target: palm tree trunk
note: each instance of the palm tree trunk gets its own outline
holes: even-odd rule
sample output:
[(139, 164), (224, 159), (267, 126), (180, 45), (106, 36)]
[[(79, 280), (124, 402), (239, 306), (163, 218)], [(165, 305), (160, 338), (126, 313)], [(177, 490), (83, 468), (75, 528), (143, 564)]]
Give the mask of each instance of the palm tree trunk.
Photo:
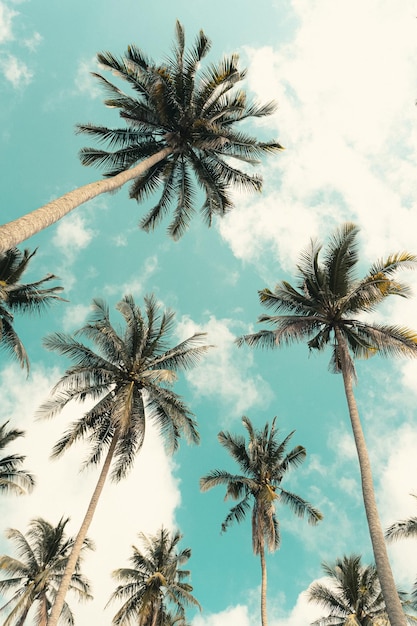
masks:
[(261, 622), (262, 626), (267, 626), (267, 574), (265, 554), (264, 545), (262, 540), (262, 544), (260, 548), (261, 574), (262, 578), (261, 579)]
[(48, 626), (56, 626), (58, 622), (69, 586), (85, 539), (90, 525), (92, 521), (97, 505), (107, 477), (119, 437), (118, 429), (114, 434), (98, 480), (83, 521), (70, 554), (65, 571), (63, 575), (47, 625)]
[(167, 147), (137, 164), (136, 166), (109, 178), (105, 178), (78, 188), (15, 220), (0, 226), (0, 253), (3, 253), (56, 222), (66, 215), (71, 211), (89, 200), (107, 192), (115, 191), (128, 182), (136, 178), (172, 153), (172, 148)]
[(397, 591), (388, 556), (383, 532), (380, 521), (375, 498), (371, 466), (357, 406), (353, 391), (353, 381), (348, 366), (348, 347), (338, 328), (335, 329), (337, 344), (340, 349), (341, 368), (351, 424), (355, 442), (359, 463), (362, 487), (363, 498), (378, 576), (388, 615), (391, 626), (406, 626), (407, 623)]

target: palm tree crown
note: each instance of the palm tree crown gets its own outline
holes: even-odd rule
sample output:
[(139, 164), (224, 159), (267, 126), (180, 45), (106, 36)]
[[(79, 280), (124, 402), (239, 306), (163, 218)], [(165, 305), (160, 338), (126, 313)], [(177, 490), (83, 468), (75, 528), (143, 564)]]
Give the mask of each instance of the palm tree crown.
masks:
[(27, 249), (22, 252), (14, 247), (0, 256), (0, 345), (16, 358), (22, 367), (29, 368), (29, 360), (25, 349), (14, 328), (14, 312), (21, 312), (26, 313), (39, 312), (56, 300), (64, 300), (56, 294), (64, 289), (60, 286), (43, 286), (58, 277), (50, 273), (39, 281), (26, 284), (19, 282), (36, 252), (36, 248), (32, 253)]
[[(389, 526), (385, 532), (385, 536), (388, 541), (394, 541), (405, 538), (417, 538), (417, 517), (413, 516), (404, 520), (398, 521)], [(412, 595), (413, 606), (417, 608), (417, 578), (413, 584)], [(417, 498), (416, 494), (410, 494), (415, 498)]]
[[(353, 554), (336, 559), (335, 564), (322, 563), (322, 568), (325, 574), (329, 579), (329, 584), (318, 582), (313, 583), (308, 590), (308, 598), (310, 602), (315, 602), (328, 611), (327, 615), (313, 622), (313, 626), (371, 626), (384, 625), (389, 626), (385, 603), (382, 593), (380, 583), (375, 565), (362, 565), (361, 556)], [(408, 624), (417, 624), (417, 618), (410, 614), (405, 614)], [(404, 608), (411, 605), (404, 593), (399, 592)]]
[(275, 108), (275, 104), (258, 105), (247, 101), (246, 93), (236, 86), (245, 78), (246, 71), (238, 69), (238, 57), (234, 54), (224, 59), (219, 63), (200, 70), (200, 64), (212, 45), (202, 30), (197, 37), (194, 46), (186, 50), (183, 26), (177, 21), (175, 46), (172, 56), (160, 65), (148, 57), (137, 46), (131, 45), (120, 60), (108, 51), (97, 55), (100, 66), (127, 82), (134, 92), (129, 96), (101, 75), (94, 73), (109, 95), (106, 105), (120, 110), (120, 115), (127, 125), (126, 129), (111, 129), (90, 124), (78, 125), (78, 131), (89, 134), (110, 147), (112, 151), (84, 148), (80, 153), (82, 164), (103, 166), (106, 176), (114, 176), (142, 160), (165, 149), (170, 151), (161, 160), (135, 179), (129, 195), (140, 202), (159, 187), (163, 189), (159, 201), (141, 221), (141, 227), (149, 231), (165, 216), (170, 206), (174, 204), (174, 215), (169, 227), (169, 234), (176, 239), (182, 235), (195, 211), (196, 189), (192, 182), (192, 172), (205, 197), (201, 211), (204, 220), (210, 225), (214, 215), (224, 215), (233, 205), (228, 190), (232, 184), (248, 189), (261, 190), (261, 177), (251, 175), (232, 166), (229, 159), (254, 164), (262, 154), (283, 149), (276, 141), (260, 142), (248, 134), (236, 130), (237, 124), (248, 119), (269, 115)]
[[(6, 493), (10, 492), (20, 495), (32, 490), (35, 482), (33, 475), (26, 470), (21, 468), (22, 464), (26, 456), (15, 454), (11, 454), (0, 458), (0, 492)], [(17, 429), (8, 428), (9, 420), (0, 425), (0, 451), (4, 450), (7, 445), (18, 438), (24, 436), (24, 431)]]
[[(166, 626), (172, 623), (185, 624), (185, 608), (190, 605), (200, 608), (199, 604), (192, 594), (193, 587), (186, 581), (190, 575), (190, 571), (181, 568), (191, 556), (191, 552), (189, 548), (179, 550), (178, 545), (182, 538), (181, 534), (177, 531), (171, 534), (168, 530), (162, 527), (154, 536), (147, 536), (143, 533), (138, 534), (144, 547), (142, 551), (133, 545), (133, 553), (130, 558), (131, 568), (122, 568), (113, 572), (113, 576), (122, 583), (117, 588), (112, 595), (110, 602), (116, 600), (124, 600), (123, 604), (114, 617), (112, 623), (116, 625), (125, 625), (133, 623), (143, 626)], [(174, 607), (175, 614), (169, 611), (169, 607)]]
[(306, 449), (299, 445), (287, 453), (287, 446), (295, 431), (279, 442), (275, 417), (271, 426), (267, 423), (263, 430), (256, 430), (248, 417), (244, 416), (242, 422), (248, 433), (249, 442), (242, 436), (221, 431), (218, 436), (219, 441), (237, 463), (242, 473), (236, 475), (223, 470), (213, 470), (200, 479), (200, 488), (205, 491), (219, 485), (226, 485), (225, 499), (239, 500), (238, 504), (233, 506), (222, 524), (223, 533), (233, 521), (242, 522), (252, 505), (252, 541), (254, 554), (259, 554), (265, 542), (269, 550), (278, 549), (280, 542), (279, 524), (275, 507), (278, 502), (289, 505), (300, 518), (306, 515), (309, 523), (316, 524), (322, 517), (321, 513), (313, 506), (298, 496), (284, 489), (280, 484), (290, 469), (298, 466), (306, 459)]
[(314, 626), (345, 626), (349, 618), (355, 618), (353, 622), (359, 626), (372, 626), (374, 618), (387, 614), (375, 565), (362, 566), (360, 555), (351, 555), (336, 559), (334, 564), (322, 563), (322, 568), (325, 574), (329, 579), (330, 584), (316, 582), (311, 585), (308, 591), (308, 600), (320, 605), (328, 611), (328, 615), (320, 618), (314, 622)]
[(406, 252), (393, 254), (373, 264), (364, 278), (359, 280), (353, 276), (359, 259), (357, 238), (359, 230), (354, 224), (346, 223), (331, 239), (320, 263), (321, 244), (313, 240), (297, 266), (299, 274), (296, 288), (285, 281), (278, 283), (273, 291), (266, 289), (259, 291), (260, 303), (275, 311), (278, 315), (261, 315), (258, 321), (268, 323), (275, 328), (240, 337), (236, 343), (265, 347), (273, 347), (307, 339), (309, 348), (321, 350), (330, 345), (332, 349), (331, 367), (334, 372), (341, 371), (341, 347), (337, 332), (349, 348), (348, 363), (351, 374), (355, 372), (352, 357), (367, 358), (377, 353), (384, 356), (402, 354), (417, 357), (417, 333), (404, 327), (364, 322), (361, 318), (362, 314), (372, 312), (387, 296), (396, 295), (407, 297), (410, 293), (408, 286), (393, 279), (393, 274), (399, 270), (416, 266), (417, 257)]
[[(38, 606), (34, 623), (38, 626), (46, 626), (48, 613), (53, 602), (73, 544), (73, 539), (65, 537), (65, 529), (68, 519), (61, 518), (56, 527), (41, 518), (32, 519), (26, 536), (16, 529), (8, 529), (5, 535), (15, 543), (19, 557), (0, 556), (0, 570), (10, 577), (0, 580), (0, 593), (6, 593), (15, 590), (12, 597), (0, 610), (8, 613), (3, 626), (22, 625), (25, 621), (29, 611), (33, 605)], [(71, 580), (70, 589), (77, 594), (80, 600), (91, 599), (89, 581), (80, 573), (80, 559)], [(67, 603), (64, 603), (61, 615), (62, 622), (70, 626), (74, 624), (73, 615)], [(85, 540), (83, 550), (94, 547), (90, 540)]]
[[(175, 452), (181, 434), (195, 444), (199, 439), (196, 423), (187, 407), (180, 397), (169, 388), (176, 379), (176, 371), (193, 366), (210, 346), (202, 345), (203, 333), (197, 333), (174, 347), (168, 347), (168, 338), (172, 331), (175, 314), (169, 310), (161, 312), (154, 296), (145, 297), (145, 310), (144, 315), (131, 296), (127, 296), (115, 306), (124, 319), (125, 329), (121, 333), (111, 324), (107, 303), (99, 299), (92, 301), (93, 313), (89, 322), (72, 336), (57, 333), (49, 336), (44, 339), (44, 347), (71, 358), (74, 363), (53, 388), (50, 399), (39, 408), (39, 415), (50, 418), (58, 413), (72, 400), (95, 400), (94, 406), (76, 422), (71, 425), (69, 429), (54, 447), (53, 456), (59, 456), (78, 440), (89, 437), (91, 454), (85, 463), (98, 464), (104, 450), (108, 448), (115, 435), (118, 439), (114, 456), (116, 460), (112, 476), (117, 481), (125, 476), (142, 444), (145, 436), (145, 415), (151, 418), (158, 426), (169, 449)], [(97, 352), (77, 339), (82, 335), (96, 346)]]

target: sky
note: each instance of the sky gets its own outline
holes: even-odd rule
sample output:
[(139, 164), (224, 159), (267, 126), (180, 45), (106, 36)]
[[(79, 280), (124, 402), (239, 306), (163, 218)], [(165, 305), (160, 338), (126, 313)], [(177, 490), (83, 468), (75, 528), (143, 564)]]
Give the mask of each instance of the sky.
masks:
[[(27, 433), (9, 449), (26, 455), (25, 465), (38, 477), (35, 491), (26, 497), (1, 497), (2, 527), (26, 531), (30, 519), (41, 516), (55, 525), (62, 516), (69, 516), (68, 532), (76, 534), (98, 476), (98, 469), (80, 471), (87, 450), (81, 444), (54, 462), (49, 457), (53, 444), (83, 409), (73, 405), (51, 421), (38, 420), (35, 413), (69, 363), (42, 348), (42, 337), (51, 332), (73, 332), (85, 323), (92, 298), (105, 298), (119, 323), (114, 305), (128, 293), (141, 305), (144, 295), (154, 293), (161, 305), (176, 310), (175, 340), (203, 330), (214, 347), (199, 365), (182, 376), (174, 389), (184, 397), (199, 422), (200, 446), (181, 445), (174, 457), (168, 456), (157, 433), (150, 429), (131, 473), (122, 483), (106, 485), (89, 533), (97, 548), (85, 558), (84, 571), (93, 585), (94, 601), (83, 604), (68, 596), (78, 626), (94, 623), (110, 624), (118, 606), (105, 607), (115, 586), (110, 572), (125, 565), (141, 531), (152, 534), (163, 525), (183, 533), (182, 547), (191, 547), (191, 581), (203, 611), (188, 613), (192, 626), (244, 626), (259, 623), (260, 565), (251, 550), (250, 519), (220, 535), (221, 524), (229, 509), (221, 487), (200, 494), (199, 478), (216, 467), (234, 472), (234, 464), (217, 440), (219, 430), (244, 434), (241, 418), (246, 414), (259, 429), (276, 416), (282, 438), (295, 429), (292, 444), (307, 447), (307, 461), (289, 474), (285, 487), (310, 501), (324, 513), (323, 522), (312, 528), (278, 503), (282, 540), (280, 550), (268, 556), (268, 604), (270, 626), (299, 626), (313, 622), (322, 612), (305, 598), (309, 585), (322, 576), (321, 564), (350, 553), (362, 553), (364, 563), (373, 562), (361, 497), (360, 481), (341, 378), (328, 371), (329, 354), (310, 354), (304, 344), (269, 352), (235, 347), (234, 338), (257, 329), (258, 290), (294, 277), (298, 257), (313, 237), (322, 240), (348, 220), (360, 226), (361, 269), (364, 274), (371, 263), (396, 251), (417, 252), (417, 190), (416, 186), (417, 134), (416, 4), (408, 0), (267, 0), (231, 2), (110, 0), (0, 1), (0, 125), (2, 188), (1, 220), (5, 223), (80, 185), (100, 178), (100, 172), (81, 166), (76, 153), (89, 141), (73, 132), (77, 122), (122, 126), (115, 111), (103, 106), (104, 95), (90, 73), (97, 70), (95, 53), (106, 50), (121, 56), (131, 42), (159, 61), (171, 52), (176, 18), (183, 24), (190, 44), (202, 28), (212, 41), (208, 63), (237, 51), (241, 66), (249, 68), (244, 87), (255, 101), (277, 100), (278, 110), (249, 129), (260, 138), (279, 140), (286, 150), (264, 160), (257, 170), (264, 178), (263, 194), (234, 193), (235, 209), (208, 229), (198, 216), (180, 242), (170, 241), (164, 224), (149, 235), (137, 227), (147, 208), (128, 198), (128, 189), (91, 201), (21, 246), (38, 250), (25, 277), (35, 281), (51, 271), (59, 277), (67, 302), (58, 303), (41, 318), (16, 317), (15, 326), (29, 353), (31, 368), (29, 376), (0, 351), (1, 417)], [(416, 514), (417, 474), (417, 361), (374, 359), (357, 364), (358, 382), (355, 390), (371, 458), (382, 527)], [(404, 540), (388, 547), (395, 578), (401, 588), (409, 591), (417, 575), (417, 541)], [(372, 318), (417, 328), (417, 273), (403, 274), (416, 295), (408, 299), (393, 299)], [(0, 553), (13, 554), (13, 546), (2, 537)]]

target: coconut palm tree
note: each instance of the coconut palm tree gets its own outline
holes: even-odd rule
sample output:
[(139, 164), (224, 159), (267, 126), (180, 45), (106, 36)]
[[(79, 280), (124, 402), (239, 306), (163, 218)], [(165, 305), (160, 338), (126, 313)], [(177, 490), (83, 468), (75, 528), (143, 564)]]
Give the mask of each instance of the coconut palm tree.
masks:
[[(94, 300), (92, 318), (73, 336), (57, 333), (45, 338), (45, 347), (71, 359), (73, 363), (54, 387), (50, 397), (39, 410), (40, 416), (53, 417), (72, 401), (93, 400), (93, 406), (75, 422), (55, 445), (52, 456), (56, 458), (78, 441), (87, 439), (90, 444), (90, 453), (85, 465), (98, 464), (105, 457), (97, 484), (75, 542), (48, 625), (55, 626), (78, 554), (91, 522), (101, 493), (112, 465), (111, 478), (117, 482), (127, 474), (144, 440), (147, 419), (151, 419), (159, 429), (170, 451), (176, 451), (180, 436), (184, 435), (188, 441), (195, 443), (199, 440), (196, 422), (183, 400), (168, 387), (176, 381), (176, 372), (193, 366), (210, 346), (202, 345), (204, 333), (197, 333), (173, 347), (169, 347), (169, 340), (173, 327), (175, 314), (171, 310), (161, 311), (154, 296), (145, 297), (144, 314), (131, 296), (126, 296), (115, 306), (124, 319), (124, 329), (118, 331), (111, 323), (107, 304), (101, 300)], [(77, 339), (81, 335), (92, 343), (96, 350)]]
[[(19, 559), (4, 555), (0, 556), (0, 571), (8, 576), (0, 581), (0, 592), (6, 594), (14, 590), (13, 596), (0, 610), (8, 614), (2, 626), (22, 626), (25, 622), (32, 606), (36, 606), (36, 614), (32, 623), (38, 626), (46, 626), (48, 613), (55, 598), (74, 540), (65, 536), (65, 527), (69, 520), (62, 517), (57, 526), (53, 526), (42, 518), (36, 518), (30, 522), (28, 531), (25, 535), (16, 529), (8, 529), (5, 536), (15, 543)], [(89, 581), (80, 573), (80, 564), (82, 553), (94, 545), (85, 538), (69, 587), (81, 600), (91, 599)], [(61, 622), (70, 625), (74, 624), (73, 616), (68, 604), (64, 603), (60, 616)]]
[[(321, 563), (324, 573), (329, 579), (329, 583), (316, 582), (311, 585), (308, 591), (308, 600), (322, 606), (329, 613), (325, 616), (320, 618), (313, 622), (313, 626), (345, 626), (349, 624), (356, 626), (377, 626), (377, 624), (385, 624), (389, 626), (384, 599), (381, 590), (376, 568), (374, 565), (362, 565), (360, 556), (354, 554), (337, 559), (334, 564)], [(409, 624), (417, 624), (417, 619), (410, 614), (405, 616)], [(401, 597), (406, 597), (401, 592)]]
[[(14, 493), (20, 495), (31, 491), (34, 486), (35, 482), (33, 475), (26, 470), (21, 468), (22, 464), (26, 457), (18, 454), (12, 454), (0, 458), (0, 492), (7, 493)], [(8, 428), (9, 420), (0, 425), (0, 451), (4, 450), (5, 447), (18, 438), (24, 436), (24, 431), (18, 429)]]
[[(393, 541), (404, 538), (417, 538), (417, 517), (408, 517), (410, 518), (393, 523), (385, 532), (385, 536), (388, 541)], [(417, 606), (417, 578), (413, 586), (412, 596), (415, 606)], [(413, 494), (410, 495), (417, 499), (417, 496)]]
[(280, 484), (290, 469), (299, 466), (306, 458), (306, 449), (299, 445), (287, 453), (287, 446), (295, 431), (279, 442), (275, 417), (271, 426), (267, 423), (263, 430), (256, 430), (248, 417), (244, 416), (242, 422), (248, 433), (248, 442), (241, 436), (222, 431), (218, 436), (219, 442), (229, 453), (237, 463), (242, 473), (237, 475), (224, 470), (213, 470), (200, 479), (200, 487), (203, 492), (218, 485), (226, 485), (225, 499), (231, 498), (240, 501), (230, 511), (222, 524), (222, 532), (226, 531), (231, 523), (243, 521), (251, 508), (252, 516), (252, 545), (254, 554), (260, 555), (262, 581), (261, 586), (261, 612), (262, 626), (267, 626), (267, 609), (266, 605), (267, 583), (267, 574), (265, 556), (265, 547), (270, 551), (276, 550), (280, 544), (280, 532), (278, 519), (276, 515), (276, 504), (281, 503), (286, 504), (300, 517), (306, 516), (309, 524), (315, 524), (322, 518), (322, 514), (309, 503), (297, 495), (283, 489)]
[(246, 94), (238, 85), (246, 77), (246, 70), (238, 68), (238, 56), (234, 53), (217, 64), (199, 68), (212, 45), (202, 30), (193, 46), (186, 51), (183, 26), (177, 21), (175, 51), (163, 64), (157, 64), (134, 45), (129, 46), (124, 56), (119, 59), (109, 52), (98, 53), (97, 60), (101, 66), (126, 82), (131, 91), (130, 96), (100, 74), (94, 73), (110, 97), (104, 103), (118, 110), (127, 127), (114, 129), (88, 124), (78, 125), (78, 131), (89, 135), (108, 146), (109, 151), (87, 148), (80, 151), (83, 165), (98, 165), (104, 168), (105, 179), (81, 187), (21, 218), (0, 227), (0, 251), (14, 246), (60, 219), (70, 211), (99, 194), (117, 190), (127, 182), (132, 181), (130, 196), (140, 201), (159, 187), (163, 189), (156, 205), (141, 221), (141, 227), (150, 231), (165, 215), (174, 204), (174, 215), (169, 227), (169, 234), (176, 240), (182, 235), (195, 211), (196, 189), (192, 181), (193, 172), (204, 197), (200, 213), (209, 226), (215, 215), (222, 216), (234, 206), (228, 191), (231, 186), (260, 191), (262, 179), (234, 167), (229, 160), (253, 164), (263, 155), (281, 150), (282, 146), (276, 141), (262, 142), (236, 128), (240, 122), (269, 115), (276, 109), (273, 103), (262, 105), (248, 102)]
[[(178, 531), (171, 533), (163, 527), (152, 537), (140, 532), (139, 537), (144, 546), (142, 550), (132, 545), (133, 553), (130, 559), (131, 567), (118, 569), (113, 572), (113, 576), (121, 583), (113, 593), (110, 602), (117, 600), (122, 600), (123, 604), (114, 617), (112, 623), (116, 626), (128, 625), (134, 623), (140, 626), (166, 626), (173, 623), (185, 624), (185, 608), (190, 605), (200, 607), (199, 603), (192, 594), (193, 588), (186, 580), (190, 577), (190, 571), (181, 568), (191, 556), (191, 552), (189, 548), (179, 550), (178, 545), (183, 537)], [(169, 611), (170, 607), (174, 607), (175, 613)]]
[(259, 292), (261, 304), (274, 311), (276, 315), (261, 315), (258, 320), (271, 325), (273, 329), (265, 329), (238, 339), (237, 344), (273, 348), (299, 341), (308, 340), (309, 350), (322, 350), (330, 344), (332, 351), (330, 366), (333, 371), (342, 374), (351, 423), (359, 461), (363, 496), (376, 565), (391, 624), (406, 626), (392, 574), (375, 499), (372, 475), (367, 448), (353, 391), (355, 372), (353, 358), (367, 358), (375, 354), (417, 356), (417, 334), (405, 327), (365, 322), (362, 314), (371, 312), (390, 295), (409, 296), (409, 288), (392, 277), (399, 269), (415, 267), (417, 257), (408, 253), (397, 253), (373, 264), (364, 279), (356, 279), (354, 274), (358, 261), (358, 229), (354, 224), (346, 223), (332, 237), (321, 261), (320, 254), (322, 246), (314, 240), (302, 256), (298, 267), (298, 282), (295, 288), (286, 281), (279, 282), (273, 291), (265, 288)]
[(28, 313), (39, 312), (56, 300), (64, 300), (56, 294), (64, 289), (58, 285), (53, 287), (43, 285), (57, 278), (54, 274), (49, 274), (39, 281), (26, 284), (20, 282), (22, 276), (36, 252), (36, 248), (32, 253), (26, 249), (22, 252), (14, 248), (0, 254), (0, 346), (8, 351), (12, 356), (16, 358), (22, 367), (29, 369), (29, 360), (25, 349), (14, 328), (14, 312)]

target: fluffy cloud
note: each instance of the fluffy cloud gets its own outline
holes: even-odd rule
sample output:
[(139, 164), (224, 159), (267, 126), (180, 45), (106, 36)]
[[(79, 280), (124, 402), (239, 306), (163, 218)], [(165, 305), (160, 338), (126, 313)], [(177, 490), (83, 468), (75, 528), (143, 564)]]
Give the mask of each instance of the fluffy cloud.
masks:
[(12, 9), (7, 5), (3, 2), (0, 2), (0, 44), (3, 44), (13, 39), (14, 38), (13, 31), (13, 19), (19, 14)]
[(33, 76), (32, 72), (24, 62), (20, 60), (14, 55), (9, 54), (0, 59), (0, 70), (8, 81), (16, 88), (22, 87), (28, 85), (31, 81)]
[(201, 396), (210, 396), (225, 404), (226, 409), (223, 419), (228, 422), (247, 413), (252, 407), (268, 405), (272, 397), (272, 391), (262, 378), (253, 374), (251, 370), (254, 360), (253, 354), (245, 351), (245, 359), (239, 358), (239, 353), (234, 342), (235, 336), (230, 329), (231, 325), (231, 320), (217, 320), (213, 315), (205, 325), (197, 325), (185, 316), (178, 325), (177, 332), (183, 339), (190, 336), (195, 332), (207, 332), (207, 342), (215, 347), (204, 357), (204, 362), (186, 373), (186, 378), (194, 390)]
[[(414, 249), (414, 214), (411, 167), (416, 160), (415, 99), (415, 15), (411, 1), (403, 3), (400, 10), (391, 2), (371, 1), (365, 5), (357, 0), (347, 4), (339, 1), (307, 2), (301, 0), (291, 3), (299, 26), (295, 39), (277, 51), (271, 48), (245, 49), (249, 62), (249, 85), (261, 101), (278, 100), (279, 106), (277, 113), (263, 121), (272, 136), (276, 134), (287, 150), (267, 160), (264, 169), (265, 188), (261, 197), (237, 198), (238, 208), (221, 221), (220, 232), (238, 257), (255, 263), (263, 274), (273, 253), (285, 270), (291, 270), (310, 237), (332, 231), (335, 225), (347, 219), (357, 222), (364, 231), (364, 256), (370, 258), (402, 248)], [(394, 35), (396, 46), (386, 46)]]

